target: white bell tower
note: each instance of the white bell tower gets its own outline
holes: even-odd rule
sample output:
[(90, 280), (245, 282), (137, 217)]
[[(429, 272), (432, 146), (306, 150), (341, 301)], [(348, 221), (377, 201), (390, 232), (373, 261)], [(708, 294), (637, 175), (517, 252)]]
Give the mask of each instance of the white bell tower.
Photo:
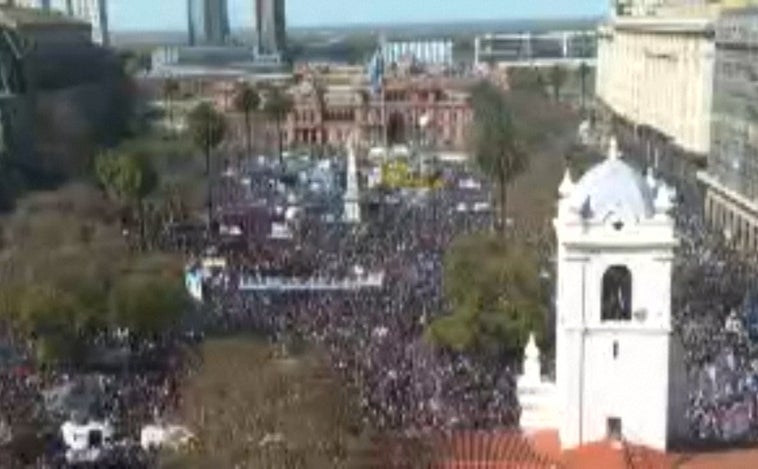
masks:
[(673, 191), (650, 175), (647, 179), (621, 159), (615, 139), (611, 140), (607, 159), (591, 169), (575, 185), (567, 173), (559, 189), (558, 214), (554, 221), (557, 238), (556, 346), (556, 405), (558, 410), (557, 425), (562, 447), (567, 449), (609, 438), (615, 438), (665, 451), (671, 435), (683, 417), (682, 401), (671, 397), (678, 393), (673, 389), (680, 384), (678, 351), (672, 352), (670, 303), (673, 250), (676, 245), (673, 221), (668, 213), (672, 208)]

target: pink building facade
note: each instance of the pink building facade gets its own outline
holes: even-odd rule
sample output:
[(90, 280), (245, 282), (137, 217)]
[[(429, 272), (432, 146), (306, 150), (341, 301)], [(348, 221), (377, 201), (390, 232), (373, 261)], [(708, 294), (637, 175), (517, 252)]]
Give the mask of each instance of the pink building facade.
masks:
[[(284, 149), (290, 149), (319, 146), (337, 148), (343, 147), (353, 132), (357, 132), (361, 140), (373, 146), (382, 146), (385, 142), (385, 130), (388, 144), (422, 145), (426, 148), (442, 150), (465, 150), (468, 128), (473, 116), (468, 90), (472, 82), (442, 77), (395, 77), (387, 79), (384, 95), (374, 94), (362, 75), (353, 75), (351, 79), (329, 84), (329, 77), (311, 75), (301, 77), (296, 84), (285, 85), (293, 100), (294, 107), (282, 126)], [(242, 120), (232, 107), (237, 80), (219, 80), (194, 86), (194, 92), (212, 100), (217, 109), (227, 114), (229, 121), (228, 140), (244, 140), (245, 129)], [(253, 140), (258, 151), (270, 150), (276, 147), (276, 126), (260, 112), (254, 117)]]
[(445, 86), (443, 81), (402, 79), (389, 81), (386, 85), (383, 101), (381, 94), (375, 96), (367, 85), (350, 85), (318, 87), (307, 81), (292, 89), (295, 106), (287, 120), (285, 142), (290, 147), (314, 145), (344, 146), (352, 132), (356, 131), (362, 140), (372, 145), (383, 145), (386, 137), (388, 144), (418, 144), (437, 149), (461, 149), (465, 147), (467, 129), (472, 117), (468, 93), (460, 89)]

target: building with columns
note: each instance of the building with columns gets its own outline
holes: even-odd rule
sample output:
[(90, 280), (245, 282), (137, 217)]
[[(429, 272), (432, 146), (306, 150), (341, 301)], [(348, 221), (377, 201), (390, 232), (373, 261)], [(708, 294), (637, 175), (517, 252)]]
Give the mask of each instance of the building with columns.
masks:
[(609, 117), (618, 133), (631, 136), (635, 143), (647, 148), (646, 160), (653, 165), (659, 154), (693, 157), (703, 164), (711, 147), (711, 128), (710, 119), (713, 103), (714, 66), (715, 56), (714, 28), (717, 20), (722, 13), (758, 4), (758, 0), (614, 0), (611, 5), (609, 19), (598, 28), (598, 49), (596, 91), (601, 116)]
[[(180, 80), (184, 86), (190, 86), (195, 93), (213, 102), (217, 109), (224, 112), (233, 112), (234, 92), (240, 81), (247, 79), (260, 89), (265, 103), (265, 89), (272, 85), (285, 90), (292, 97), (293, 107), (282, 126), (284, 148), (330, 147), (334, 150), (346, 147), (352, 134), (360, 141), (371, 146), (383, 146), (385, 139), (385, 121), (388, 144), (418, 145), (426, 149), (449, 151), (461, 151), (466, 149), (469, 125), (473, 117), (469, 91), (479, 78), (466, 78), (419, 75), (385, 77), (385, 99), (374, 93), (362, 67), (329, 67), (329, 70), (300, 68), (293, 74), (268, 75), (257, 80), (235, 76), (228, 78), (213, 76), (203, 78), (187, 77)], [(256, 113), (253, 140), (261, 151), (275, 147), (277, 127), (262, 113)], [(242, 141), (245, 128), (233, 118), (230, 132)]]
[[(468, 92), (463, 84), (440, 78), (404, 77), (396, 79), (388, 79), (385, 84), (385, 101), (371, 92), (368, 83), (341, 84), (320, 86), (317, 81), (306, 80), (291, 89), (295, 105), (287, 121), (285, 142), (290, 146), (329, 145), (340, 147), (345, 145), (351, 132), (355, 131), (359, 139), (372, 145), (383, 145), (386, 131), (389, 144), (413, 143), (433, 148), (464, 149), (466, 138), (466, 130), (472, 116)], [(420, 126), (422, 115), (428, 119), (428, 125)]]
[(714, 50), (713, 35), (713, 21), (711, 17), (635, 16), (617, 16), (598, 28), (598, 47), (596, 96), (601, 106), (616, 121), (630, 128), (638, 137), (641, 129), (651, 137), (667, 142), (683, 152), (704, 158), (710, 148), (710, 114), (711, 110)]
[[(298, 78), (297, 83), (285, 82), (280, 84), (292, 98), (294, 106), (283, 124), (283, 142), (286, 148), (319, 147), (344, 148), (354, 132), (359, 141), (375, 146), (383, 146), (386, 132), (388, 144), (418, 145), (430, 149), (459, 151), (465, 149), (468, 127), (473, 116), (468, 89), (474, 83), (464, 80), (441, 77), (403, 77), (386, 79), (384, 102), (379, 95), (373, 94), (364, 74), (360, 72), (340, 77), (337, 81), (326, 75), (315, 74)], [(232, 111), (233, 96), (237, 80), (216, 80), (205, 92), (220, 110)], [(271, 122), (262, 122), (256, 128), (255, 142), (272, 149), (276, 140), (276, 128)], [(243, 132), (244, 128), (240, 127), (235, 131)]]
[(556, 380), (551, 384), (540, 378), (535, 366), (539, 363), (533, 342), (527, 347), (523, 378), (519, 380), (518, 394), (521, 401), (531, 395), (531, 405), (522, 406), (521, 425), (526, 430), (556, 429), (564, 450), (610, 439), (663, 451), (686, 434), (686, 377), (681, 344), (672, 334), (671, 311), (671, 273), (676, 241), (673, 218), (667, 213), (673, 208), (674, 191), (650, 174), (646, 178), (624, 162), (612, 138), (607, 159), (590, 169), (576, 184), (567, 173), (559, 189), (558, 214), (554, 221), (557, 241), (556, 322)]
[(736, 247), (749, 250), (758, 250), (758, 148), (756, 120), (758, 109), (754, 86), (758, 72), (758, 63), (754, 51), (758, 45), (758, 13), (756, 0), (625, 0), (617, 3), (610, 20), (599, 28), (599, 45), (596, 93), (603, 115), (610, 116), (616, 130), (626, 135), (626, 140), (648, 150), (642, 161), (658, 168), (660, 163), (678, 173), (682, 172), (684, 159), (678, 156), (694, 156), (697, 164), (709, 168), (698, 173), (697, 179), (706, 186), (704, 205), (706, 220)]
[(706, 171), (700, 172), (698, 177), (706, 185), (705, 208), (706, 219), (714, 229), (722, 232), (727, 240), (739, 248), (755, 251), (758, 247), (758, 98), (754, 86), (758, 80), (758, 56), (754, 53), (758, 45), (758, 9), (743, 9), (724, 13), (716, 24), (715, 33), (716, 50), (712, 128), (712, 143)]

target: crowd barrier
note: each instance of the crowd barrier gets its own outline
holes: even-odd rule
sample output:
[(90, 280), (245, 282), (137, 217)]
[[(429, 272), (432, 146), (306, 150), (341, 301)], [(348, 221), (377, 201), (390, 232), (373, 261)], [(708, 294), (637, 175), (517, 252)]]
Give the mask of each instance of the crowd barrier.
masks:
[(304, 279), (277, 277), (268, 277), (246, 276), (240, 279), (239, 285), (239, 289), (243, 291), (343, 291), (356, 290), (370, 288), (381, 288), (384, 283), (384, 272), (377, 272), (354, 278), (335, 279), (321, 278), (314, 278)]

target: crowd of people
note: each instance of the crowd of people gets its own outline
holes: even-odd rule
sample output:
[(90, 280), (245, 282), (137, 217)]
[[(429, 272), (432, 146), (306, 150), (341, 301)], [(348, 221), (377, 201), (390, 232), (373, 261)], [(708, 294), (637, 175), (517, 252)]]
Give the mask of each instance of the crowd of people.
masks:
[(694, 176), (695, 168), (686, 168), (681, 163), (675, 168), (662, 169), (663, 176), (678, 189), (678, 203), (674, 213), (678, 243), (672, 276), (672, 324), (676, 339), (675, 347), (681, 346), (687, 378), (688, 405), (685, 418), (689, 425), (691, 440), (708, 444), (719, 444), (747, 441), (758, 436), (758, 351), (754, 336), (756, 303), (750, 292), (755, 291), (758, 261), (751, 255), (734, 249), (724, 235), (708, 226), (703, 216), (703, 188), (699, 186)]
[[(378, 291), (280, 294), (225, 291), (215, 294), (219, 320), (227, 327), (247, 327), (270, 332), (277, 339), (292, 333), (325, 346), (337, 368), (360, 390), (364, 415), (378, 428), (411, 431), (427, 428), (486, 428), (516, 425), (519, 412), (514, 391), (514, 370), (511, 366), (481, 362), (465, 355), (432, 350), (422, 338), (424, 324), (445, 310), (441, 286), (442, 255), (453, 236), (488, 225), (490, 214), (460, 210), (460, 202), (468, 196), (453, 183), (432, 198), (380, 206), (359, 229), (310, 222), (294, 246), (301, 260), (310, 256), (310, 265), (328, 275), (339, 275), (354, 265), (387, 271), (385, 286)], [(705, 442), (730, 442), (758, 437), (758, 351), (754, 347), (757, 303), (748, 293), (756, 290), (756, 260), (734, 250), (723, 236), (707, 227), (702, 215), (702, 190), (687, 171), (661, 175), (678, 188), (679, 202), (674, 212), (679, 241), (673, 275), (672, 319), (678, 345), (682, 346), (688, 382), (689, 405), (686, 413), (692, 439)], [(545, 259), (550, 256), (551, 244), (542, 233), (535, 237)]]
[[(341, 278), (357, 268), (385, 273), (383, 286), (356, 291), (239, 291), (235, 282), (226, 283), (211, 293), (217, 327), (225, 330), (265, 332), (275, 341), (296, 337), (316, 344), (327, 351), (331, 361), (347, 382), (360, 392), (360, 405), (365, 419), (376, 429), (404, 432), (415, 432), (432, 429), (514, 427), (518, 422), (518, 407), (515, 396), (514, 370), (506, 363), (487, 363), (463, 354), (434, 351), (423, 337), (424, 327), (431, 319), (445, 310), (442, 292), (442, 256), (453, 237), (465, 232), (484, 228), (490, 221), (491, 212), (459, 210), (458, 203), (471, 195), (472, 189), (461, 188), (452, 179), (446, 188), (430, 195), (402, 199), (365, 210), (364, 223), (352, 226), (340, 223), (318, 223), (315, 219), (303, 223), (291, 247), (312, 269), (311, 274), (327, 278)], [(247, 270), (255, 260), (248, 257), (247, 262), (230, 265), (228, 274), (233, 275), (234, 269)], [(478, 192), (479, 197), (487, 199), (486, 193)]]
[(67, 421), (71, 425), (87, 425), (93, 422), (113, 427), (115, 431), (115, 440), (103, 448), (101, 467), (148, 467), (151, 456), (139, 447), (140, 432), (144, 425), (168, 418), (176, 411), (181, 403), (180, 383), (191, 369), (186, 351), (197, 344), (197, 338), (183, 335), (157, 342), (129, 343), (118, 337), (98, 338), (88, 354), (90, 358), (74, 367), (36, 367), (25, 357), (26, 353), (22, 344), (2, 349), (4, 358), (0, 375), (0, 462), (3, 467), (63, 467), (66, 463), (66, 446), (61, 430)]
[(758, 260), (755, 255), (736, 250), (728, 236), (708, 225), (703, 215), (704, 189), (695, 175), (701, 168), (692, 160), (640, 142), (630, 136), (622, 141), (628, 155), (639, 167), (654, 165), (656, 173), (677, 189), (678, 203), (673, 213), (678, 241), (672, 276), (672, 323), (677, 347), (681, 346), (687, 380), (688, 404), (685, 417), (689, 425), (689, 439), (709, 445), (749, 441), (758, 437), (758, 354), (756, 328), (758, 324)]
[(698, 212), (687, 213), (687, 206), (683, 203), (677, 218), (680, 241), (673, 277), (673, 327), (682, 342), (688, 378), (690, 403), (687, 416), (695, 439), (712, 442), (729, 442), (752, 438), (758, 434), (758, 350), (748, 332), (753, 326), (754, 319), (750, 313), (752, 307), (749, 293), (754, 287), (756, 279), (755, 261), (731, 249), (723, 236), (708, 229)]
[[(454, 237), (489, 227), (493, 215), (490, 210), (473, 210), (474, 205), (489, 201), (487, 184), (461, 184), (473, 176), (460, 169), (447, 170), (443, 189), (394, 197), (381, 193), (366, 197), (361, 224), (347, 224), (322, 216), (341, 207), (309, 207), (291, 221), (292, 237), (272, 241), (233, 236), (214, 245), (214, 251), (227, 260), (221, 275), (229, 281), (208, 284), (203, 323), (192, 326), (208, 332), (251, 332), (281, 343), (308, 341), (323, 350), (346, 383), (357, 391), (360, 410), (366, 424), (378, 430), (409, 434), (435, 430), (517, 428), (520, 412), (515, 386), (518, 363), (436, 349), (424, 338), (425, 325), (449, 309), (443, 293), (443, 256)], [(758, 349), (755, 345), (758, 307), (755, 260), (732, 251), (721, 235), (705, 226), (699, 189), (690, 180), (670, 178), (681, 197), (674, 213), (679, 240), (674, 267), (672, 308), (673, 328), (683, 350), (689, 386), (687, 416), (693, 439), (709, 442), (730, 442), (758, 437)], [(140, 426), (172, 413), (181, 403), (180, 382), (189, 366), (174, 353), (187, 343), (186, 338), (174, 338), (172, 342), (129, 351), (131, 355), (161, 357), (155, 361), (143, 360), (133, 369), (88, 372), (96, 377), (96, 406), (90, 412), (115, 423), (124, 441), (137, 441)], [(64, 387), (85, 379), (82, 373), (35, 372), (22, 362), (5, 367), (0, 379), (0, 406), (5, 420), (0, 422), (0, 446), (10, 437), (10, 428), (17, 428), (20, 421), (51, 422), (46, 390)], [(266, 199), (281, 188), (242, 176), (242, 187), (227, 182), (217, 197), (219, 213), (234, 212), (245, 228), (273, 222), (283, 214), (239, 211), (253, 200), (263, 200), (262, 206), (288, 205), (288, 198)], [(382, 272), (382, 285), (356, 290), (241, 290), (238, 280), (244, 276), (343, 279), (361, 272)], [(537, 245), (545, 272), (551, 268), (552, 235), (547, 228), (517, 235)], [(184, 248), (201, 256), (207, 246), (196, 243)], [(55, 453), (55, 443), (47, 443), (49, 452)], [(323, 198), (333, 205), (341, 201)]]

